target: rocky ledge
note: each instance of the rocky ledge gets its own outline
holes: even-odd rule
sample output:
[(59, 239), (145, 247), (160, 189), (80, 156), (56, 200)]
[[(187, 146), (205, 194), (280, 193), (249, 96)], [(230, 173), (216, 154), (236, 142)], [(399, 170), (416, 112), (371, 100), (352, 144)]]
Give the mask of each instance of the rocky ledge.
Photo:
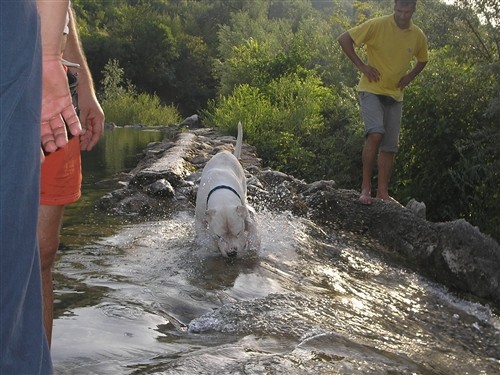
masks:
[[(300, 216), (305, 216), (323, 226), (350, 233), (378, 243), (386, 256), (468, 297), (491, 305), (495, 310), (500, 311), (500, 245), (464, 220), (440, 223), (426, 221), (422, 214), (422, 207), (414, 202), (410, 208), (383, 201), (375, 200), (372, 206), (362, 206), (357, 201), (358, 191), (338, 189), (333, 181), (319, 181), (308, 184), (291, 176), (262, 167), (253, 147), (244, 143), (241, 162), (247, 173), (249, 201), (257, 208), (264, 204), (268, 210), (288, 211)], [(222, 136), (212, 129), (202, 128), (177, 133), (174, 141), (166, 141), (149, 145), (137, 167), (127, 174), (118, 176), (115, 182), (122, 187), (100, 198), (98, 207), (113, 214), (159, 218), (175, 211), (194, 207), (197, 184), (204, 166), (211, 156), (223, 149), (232, 150), (235, 141), (233, 137)]]

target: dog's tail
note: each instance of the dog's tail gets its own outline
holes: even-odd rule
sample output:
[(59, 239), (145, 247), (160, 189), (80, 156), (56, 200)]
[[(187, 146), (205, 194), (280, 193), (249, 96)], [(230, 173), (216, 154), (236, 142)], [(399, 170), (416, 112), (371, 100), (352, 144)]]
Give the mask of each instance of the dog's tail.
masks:
[(233, 154), (235, 157), (239, 159), (241, 155), (242, 143), (243, 135), (243, 131), (241, 122), (239, 122), (238, 125), (238, 130), (235, 148)]

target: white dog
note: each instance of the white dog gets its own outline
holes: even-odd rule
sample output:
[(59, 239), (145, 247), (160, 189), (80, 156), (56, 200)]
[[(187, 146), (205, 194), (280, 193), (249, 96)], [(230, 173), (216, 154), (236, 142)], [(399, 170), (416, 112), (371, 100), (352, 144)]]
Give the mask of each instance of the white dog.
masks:
[(239, 123), (237, 139), (234, 154), (227, 151), (223, 151), (213, 156), (204, 168), (197, 193), (195, 215), (195, 228), (198, 245), (205, 246), (218, 247), (224, 257), (240, 257), (249, 251), (258, 251), (260, 247), (260, 240), (254, 217), (254, 212), (247, 202), (247, 191), (245, 174), (239, 160), (241, 152), (243, 133), (241, 123)]

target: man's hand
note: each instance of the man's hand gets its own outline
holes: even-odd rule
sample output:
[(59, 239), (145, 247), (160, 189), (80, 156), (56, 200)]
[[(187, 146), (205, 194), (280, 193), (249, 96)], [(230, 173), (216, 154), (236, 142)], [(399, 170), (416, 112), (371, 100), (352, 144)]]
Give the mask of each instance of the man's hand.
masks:
[(345, 32), (339, 36), (338, 41), (343, 51), (360, 71), (368, 78), (369, 82), (375, 82), (379, 81), (380, 77), (379, 71), (375, 68), (364, 63), (357, 54), (354, 48), (354, 41), (348, 32)]
[(80, 119), (85, 131), (80, 137), (80, 147), (82, 151), (89, 151), (99, 142), (104, 130), (104, 113), (93, 91), (83, 85), (78, 87), (78, 106), (80, 110)]
[(375, 68), (369, 65), (363, 64), (360, 68), (361, 72), (368, 78), (369, 82), (378, 82), (380, 78), (380, 74), (378, 70)]
[(42, 109), (41, 114), (41, 141), (43, 149), (47, 152), (53, 152), (60, 148), (65, 146), (68, 141), (65, 126), (65, 122), (67, 123), (71, 133), (75, 136), (82, 134), (82, 128), (80, 122), (73, 106), (71, 97), (68, 85), (66, 73), (60, 61), (60, 57), (48, 59), (44, 57), (43, 64)]
[(403, 89), (411, 83), (415, 78), (425, 67), (427, 63), (426, 61), (424, 62), (417, 62), (414, 67), (413, 69), (400, 79), (397, 86), (400, 90), (405, 90)]
[(409, 85), (413, 78), (410, 74), (407, 74), (401, 78), (398, 83), (397, 87), (402, 91), (406, 88), (405, 87)]

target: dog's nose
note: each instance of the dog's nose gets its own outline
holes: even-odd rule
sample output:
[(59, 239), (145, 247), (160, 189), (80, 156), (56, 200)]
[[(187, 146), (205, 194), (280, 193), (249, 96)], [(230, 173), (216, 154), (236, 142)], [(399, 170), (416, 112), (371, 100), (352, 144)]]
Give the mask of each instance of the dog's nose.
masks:
[(235, 250), (233, 250), (227, 253), (228, 257), (236, 257), (237, 255), (237, 251)]

